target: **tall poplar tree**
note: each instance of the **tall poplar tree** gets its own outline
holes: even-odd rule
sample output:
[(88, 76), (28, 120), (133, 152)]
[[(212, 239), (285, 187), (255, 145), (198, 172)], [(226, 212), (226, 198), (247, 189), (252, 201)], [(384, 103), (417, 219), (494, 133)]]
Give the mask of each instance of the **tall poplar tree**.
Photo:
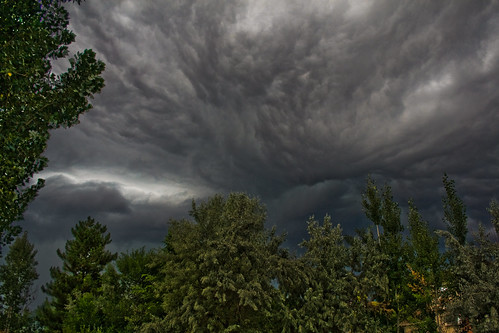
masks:
[(407, 287), (407, 278), (408, 274), (406, 265), (407, 253), (407, 245), (404, 241), (402, 233), (403, 229), (400, 217), (401, 211), (398, 204), (394, 201), (392, 193), (391, 187), (387, 185), (379, 189), (374, 181), (369, 176), (365, 192), (363, 195), (362, 205), (367, 218), (375, 224), (379, 247), (381, 252), (386, 255), (386, 259), (382, 264), (384, 265), (388, 279), (389, 291), (388, 299), (381, 300), (389, 307), (390, 311), (385, 311), (386, 321), (393, 327), (395, 331), (399, 331), (399, 326), (407, 313), (405, 303), (405, 298), (408, 292)]
[(434, 302), (437, 297), (438, 290), (442, 287), (443, 278), (444, 260), (438, 248), (439, 244), (438, 238), (436, 234), (430, 231), (428, 223), (421, 216), (412, 200), (409, 203), (408, 223), (409, 225), (409, 236), (408, 240), (409, 252), (407, 267), (410, 270), (412, 279), (408, 282), (413, 298), (409, 305), (409, 309), (412, 314), (410, 319), (413, 324), (417, 326), (420, 330), (433, 331), (437, 329), (435, 321), (435, 311)]
[(442, 200), (444, 212), (444, 221), (447, 226), (449, 232), (458, 240), (461, 245), (465, 244), (468, 231), (467, 222), (466, 208), (461, 198), (459, 197), (455, 188), (455, 181), (451, 179), (445, 173), (443, 179), (443, 183), (445, 191), (445, 196), (442, 197)]

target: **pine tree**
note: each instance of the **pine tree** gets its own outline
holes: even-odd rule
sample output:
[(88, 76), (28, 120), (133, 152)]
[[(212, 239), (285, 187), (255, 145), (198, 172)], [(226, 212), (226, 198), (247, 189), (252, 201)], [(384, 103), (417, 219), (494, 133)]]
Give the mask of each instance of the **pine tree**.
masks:
[(117, 255), (106, 250), (106, 246), (111, 243), (111, 238), (105, 227), (88, 216), (87, 220), (81, 221), (71, 230), (74, 239), (66, 241), (65, 251), (57, 250), (57, 254), (63, 261), (62, 269), (58, 267), (52, 267), (50, 271), (52, 280), (41, 289), (51, 297), (40, 309), (39, 318), (42, 323), (53, 331), (61, 331), (66, 317), (67, 308), (71, 300), (73, 305), (79, 302), (71, 297), (82, 297), (83, 302), (92, 296), (97, 295), (102, 284), (102, 273), (107, 264), (116, 259)]
[(30, 320), (28, 307), (33, 299), (33, 292), (32, 287), (34, 282), (38, 277), (36, 270), (37, 262), (35, 258), (37, 252), (27, 238), (27, 234), (25, 231), (24, 234), (16, 239), (11, 245), (4, 264), (0, 266), (0, 295), (2, 303), (0, 315), (0, 330), (10, 331), (15, 332), (28, 325)]

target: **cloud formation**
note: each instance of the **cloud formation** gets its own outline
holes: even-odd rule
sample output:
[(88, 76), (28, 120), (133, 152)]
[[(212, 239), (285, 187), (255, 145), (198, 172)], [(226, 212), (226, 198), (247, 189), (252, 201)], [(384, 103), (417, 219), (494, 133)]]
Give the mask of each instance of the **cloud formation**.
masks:
[(133, 240), (158, 240), (157, 232), (166, 232), (168, 218), (186, 215), (191, 199), (233, 191), (245, 191), (258, 196), (268, 205), (270, 222), (289, 232), (289, 244), (294, 246), (303, 239), (307, 216), (329, 213), (349, 231), (362, 224), (360, 197), (366, 175), (371, 174), (392, 185), (396, 196), (402, 203), (412, 197), (434, 227), (442, 227), (439, 212), (442, 173), (447, 172), (455, 180), (469, 207), (468, 212), (481, 219), (487, 202), (498, 192), (499, 125), (499, 3), (495, 1), (438, 2), (434, 1), (259, 0), (213, 1), (126, 1), (90, 2), (70, 7), (72, 28), (77, 36), (75, 48), (93, 48), (106, 64), (106, 88), (94, 101), (95, 108), (81, 118), (81, 124), (66, 131), (54, 131), (47, 153), (49, 162), (47, 185), (26, 215), (26, 225), (39, 243), (48, 241), (41, 229), (58, 234), (50, 228), (67, 228), (88, 215), (98, 217), (113, 230), (115, 242), (126, 244)]

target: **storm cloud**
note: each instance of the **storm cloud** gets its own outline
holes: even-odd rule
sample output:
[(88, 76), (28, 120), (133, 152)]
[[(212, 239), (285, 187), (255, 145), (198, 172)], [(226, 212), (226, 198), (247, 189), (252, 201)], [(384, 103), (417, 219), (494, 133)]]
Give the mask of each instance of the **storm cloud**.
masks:
[(499, 1), (382, 1), (289, 0), (141, 1), (124, 0), (120, 1), (88, 1), (80, 6), (70, 5), (71, 26), (78, 37), (73, 49), (92, 48), (106, 64), (106, 88), (93, 100), (94, 107), (74, 129), (54, 131), (46, 155), (51, 163), (42, 175), (48, 182), (26, 214), (24, 224), (41, 248), (54, 237), (66, 238), (72, 225), (90, 215), (109, 226), (118, 249), (138, 244), (159, 244), (167, 231), (167, 219), (187, 216), (191, 199), (202, 199), (214, 193), (241, 191), (257, 196), (268, 206), (269, 223), (288, 233), (288, 246), (296, 246), (305, 236), (307, 216), (329, 214), (348, 231), (367, 225), (359, 203), (367, 174), (391, 185), (402, 206), (411, 198), (434, 227), (442, 228), (440, 203), (442, 174), (447, 172), (463, 195), (472, 223), (485, 219), (485, 206), (499, 191), (499, 89)]

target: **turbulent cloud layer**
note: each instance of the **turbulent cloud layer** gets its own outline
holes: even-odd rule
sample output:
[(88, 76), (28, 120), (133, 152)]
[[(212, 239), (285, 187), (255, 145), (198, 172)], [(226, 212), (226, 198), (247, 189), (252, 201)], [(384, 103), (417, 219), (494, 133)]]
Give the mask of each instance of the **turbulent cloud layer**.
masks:
[(244, 191), (260, 196), (269, 209), (269, 222), (289, 232), (289, 245), (294, 246), (304, 237), (305, 221), (309, 215), (330, 213), (349, 230), (362, 224), (360, 198), (365, 177), (370, 173), (391, 184), (401, 203), (412, 197), (435, 227), (440, 227), (440, 178), (445, 171), (455, 180), (472, 214), (481, 219), (487, 202), (498, 192), (499, 125), (499, 1), (394, 1), (286, 0), (93, 1), (70, 7), (72, 28), (77, 35), (76, 48), (93, 48), (107, 64), (105, 90), (94, 100), (94, 109), (81, 118), (81, 124), (71, 130), (54, 132), (47, 154), (50, 160), (47, 185), (26, 215), (26, 225), (40, 244), (57, 235), (57, 228), (67, 229), (89, 214), (109, 225), (118, 244), (159, 242), (166, 232), (168, 218), (186, 215), (191, 198), (203, 198), (215, 192)]

